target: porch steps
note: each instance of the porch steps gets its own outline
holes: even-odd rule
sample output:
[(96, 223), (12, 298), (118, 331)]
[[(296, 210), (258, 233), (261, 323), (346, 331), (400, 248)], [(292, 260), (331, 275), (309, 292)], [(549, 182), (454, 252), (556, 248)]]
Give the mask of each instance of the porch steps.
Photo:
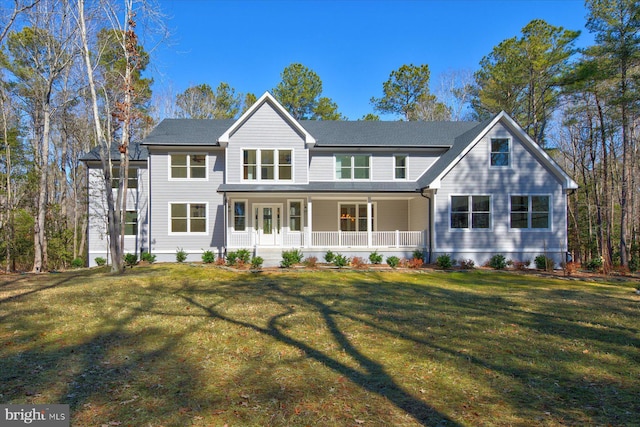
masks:
[(263, 267), (275, 267), (279, 266), (282, 259), (282, 252), (284, 249), (279, 247), (275, 248), (256, 247), (255, 252), (256, 256), (259, 256), (263, 258)]

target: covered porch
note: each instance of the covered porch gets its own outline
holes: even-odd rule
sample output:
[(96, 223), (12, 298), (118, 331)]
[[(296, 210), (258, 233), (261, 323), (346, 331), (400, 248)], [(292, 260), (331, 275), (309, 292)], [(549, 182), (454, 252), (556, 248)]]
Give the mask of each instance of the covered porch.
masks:
[(306, 248), (320, 250), (368, 249), (372, 250), (425, 249), (428, 241), (429, 205), (426, 199), (417, 194), (301, 194), (270, 194), (228, 193), (225, 199), (226, 225), (226, 245), (228, 249), (245, 248), (283, 249), (290, 248)]

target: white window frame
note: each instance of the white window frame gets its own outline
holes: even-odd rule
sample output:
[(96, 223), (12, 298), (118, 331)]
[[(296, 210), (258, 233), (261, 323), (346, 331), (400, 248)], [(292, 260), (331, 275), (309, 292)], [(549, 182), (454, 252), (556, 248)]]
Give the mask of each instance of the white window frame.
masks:
[[(356, 201), (350, 202), (348, 201), (338, 202), (337, 228), (337, 230), (342, 232), (340, 227), (341, 213), (341, 209), (343, 205), (356, 205), (356, 215), (358, 215), (360, 205), (367, 206), (367, 202), (360, 201)], [(377, 202), (371, 202), (373, 216), (372, 227), (372, 232), (377, 231), (377, 223), (378, 217)], [(357, 230), (354, 232), (368, 232), (365, 230)], [(358, 224), (359, 216), (356, 216), (356, 224)], [(355, 227), (359, 229), (359, 226)]]
[[(168, 203), (168, 235), (188, 235), (192, 236), (199, 235), (208, 235), (209, 225), (209, 203), (201, 201), (172, 201)], [(187, 232), (176, 232), (172, 231), (172, 218), (171, 206), (180, 204), (187, 205)], [(205, 205), (205, 232), (194, 232), (190, 231), (191, 223), (190, 208), (192, 204)]]
[[(294, 164), (295, 152), (294, 148), (267, 148), (245, 147), (240, 149), (240, 177), (242, 182), (252, 183), (259, 182), (276, 184), (281, 183), (291, 183), (294, 181), (295, 173)], [(256, 179), (248, 179), (244, 177), (244, 152), (249, 150), (256, 151)], [(262, 151), (274, 151), (274, 164), (269, 166), (274, 167), (274, 179), (263, 179), (262, 174)], [(280, 179), (280, 151), (289, 151), (291, 154), (291, 162), (290, 166), (291, 170), (291, 179)]]
[[(497, 136), (489, 138), (489, 148), (488, 146), (489, 154), (489, 167), (493, 169), (507, 169), (511, 168), (513, 157), (513, 146), (511, 137), (502, 137)], [(496, 154), (505, 153), (508, 155), (507, 165), (493, 165), (492, 159), (492, 155), (494, 154), (492, 147), (494, 140), (507, 140), (508, 150), (507, 152), (495, 152)]]
[[(251, 213), (249, 206), (248, 199), (232, 199), (231, 202), (231, 209), (232, 213), (231, 218), (231, 229), (236, 232), (246, 232), (251, 229), (250, 225)], [(235, 209), (235, 203), (245, 203), (245, 230), (236, 230), (235, 225), (235, 220), (236, 216)]]
[[(334, 181), (372, 181), (372, 154), (346, 153), (335, 153), (333, 156), (333, 161)], [(337, 156), (347, 157), (351, 158), (350, 170), (351, 174), (351, 178), (338, 178), (337, 169)], [(366, 157), (368, 160), (368, 178), (355, 178), (355, 157)]]
[[(509, 199), (508, 223), (509, 231), (516, 232), (548, 232), (553, 231), (553, 198), (552, 194), (544, 193), (541, 194), (537, 193), (513, 193), (508, 195)], [(548, 197), (548, 228), (531, 228), (532, 214), (532, 204), (531, 197)], [(528, 197), (528, 205), (527, 218), (528, 228), (514, 228), (511, 226), (512, 202), (512, 196), (521, 197)]]
[[(207, 153), (201, 152), (173, 152), (169, 153), (168, 160), (168, 177), (169, 181), (207, 181), (209, 174), (209, 157)], [(187, 177), (173, 177), (172, 174), (173, 171), (172, 166), (172, 159), (174, 155), (185, 155), (187, 159), (186, 170), (187, 168)], [(192, 178), (191, 175), (191, 156), (205, 156), (205, 177), (201, 178), (202, 177)]]
[[(125, 238), (134, 238), (138, 236), (139, 234), (140, 229), (139, 214), (138, 210), (127, 210), (123, 219), (125, 223)], [(126, 225), (128, 224), (132, 224), (132, 222), (127, 222), (126, 220), (126, 216), (127, 212), (135, 213), (135, 219), (136, 233), (132, 234), (126, 234)]]
[[(448, 223), (449, 221), (449, 230), (455, 232), (489, 232), (493, 231), (493, 196), (490, 194), (450, 194), (448, 206), (449, 210)], [(473, 197), (489, 197), (489, 228), (473, 228)], [(452, 216), (453, 212), (452, 207), (453, 206), (452, 199), (454, 197), (467, 197), (469, 202), (469, 210), (467, 211), (469, 227), (463, 228), (454, 228), (452, 225)], [(487, 213), (483, 211), (477, 211), (477, 213)]]
[[(409, 155), (403, 153), (393, 154), (393, 180), (400, 181), (405, 181), (409, 179)], [(404, 178), (397, 178), (396, 173), (397, 169), (398, 171), (397, 160), (400, 156), (405, 158), (405, 164), (404, 168), (405, 176)]]
[[(134, 166), (129, 166), (128, 171), (127, 190), (137, 190), (139, 185), (138, 172), (139, 168)], [(119, 186), (120, 179), (119, 175), (120, 167), (119, 163), (112, 166), (111, 175), (111, 189), (117, 190)], [(135, 186), (131, 186), (131, 182), (135, 182)]]
[[(303, 199), (291, 199), (287, 201), (287, 230), (292, 233), (300, 233), (304, 232), (304, 225), (305, 219), (304, 215), (305, 207)], [(300, 203), (300, 230), (291, 230), (291, 204), (296, 202)]]

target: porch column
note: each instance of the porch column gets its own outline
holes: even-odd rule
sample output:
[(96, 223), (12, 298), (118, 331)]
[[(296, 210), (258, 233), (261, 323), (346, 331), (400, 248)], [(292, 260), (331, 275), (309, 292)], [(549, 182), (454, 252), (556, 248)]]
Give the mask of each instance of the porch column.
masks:
[(372, 206), (371, 197), (369, 196), (367, 200), (367, 245), (368, 247), (372, 247)]
[(309, 196), (307, 199), (307, 229), (305, 247), (309, 247), (313, 246), (312, 237), (312, 200)]

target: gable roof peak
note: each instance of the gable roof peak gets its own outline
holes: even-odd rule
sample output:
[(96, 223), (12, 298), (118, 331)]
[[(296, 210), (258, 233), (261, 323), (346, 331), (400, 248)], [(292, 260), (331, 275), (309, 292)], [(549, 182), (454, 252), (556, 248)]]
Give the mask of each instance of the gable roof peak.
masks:
[(276, 99), (269, 91), (265, 91), (265, 93), (232, 124), (217, 140), (221, 147), (226, 147), (229, 141), (230, 136), (239, 128), (261, 107), (267, 102), (272, 107), (292, 126), (304, 137), (307, 147), (312, 147), (316, 143), (315, 139)]

